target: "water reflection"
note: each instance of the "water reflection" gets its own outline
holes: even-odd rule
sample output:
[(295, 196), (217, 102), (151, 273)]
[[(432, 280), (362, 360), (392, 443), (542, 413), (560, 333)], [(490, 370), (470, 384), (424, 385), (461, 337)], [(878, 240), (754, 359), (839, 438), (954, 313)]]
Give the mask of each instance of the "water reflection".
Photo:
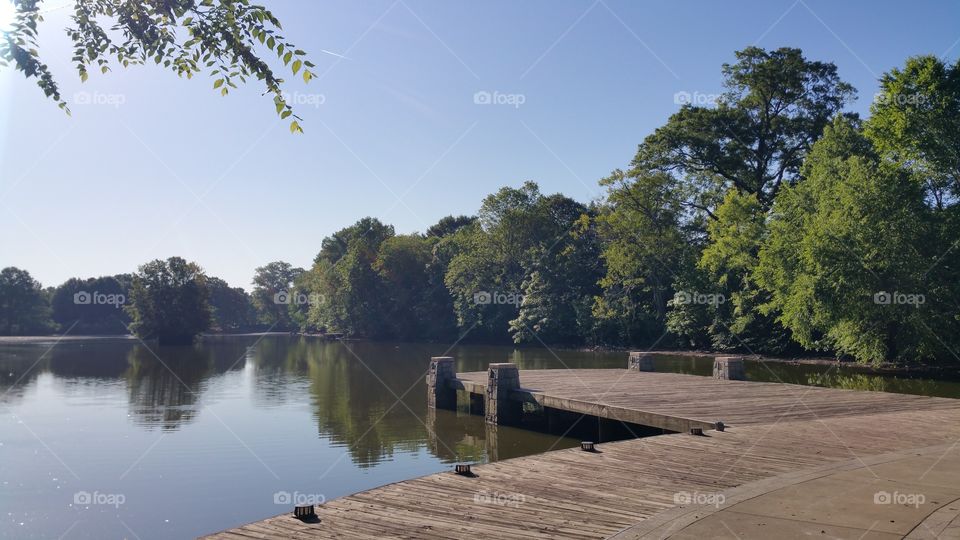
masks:
[[(486, 346), (461, 346), (449, 351), (443, 345), (326, 342), (310, 338), (245, 336), (219, 339), (188, 347), (149, 348), (133, 341), (95, 341), (49, 345), (0, 345), (0, 401), (11, 414), (0, 415), (0, 495), (7, 513), (0, 516), (0, 537), (59, 537), (66, 527), (56, 516), (66, 515), (79, 523), (70, 537), (105, 538), (129, 534), (122, 523), (135, 524), (140, 538), (191, 537), (281, 512), (270, 495), (279, 490), (319, 491), (329, 498), (448, 468), (451, 462), (498, 460), (572, 446), (579, 441), (510, 427), (486, 426), (482, 416), (426, 408), (425, 376), (430, 356), (454, 356), (458, 372), (484, 370), (490, 362), (514, 361), (522, 368), (624, 368), (627, 353), (563, 351)], [(747, 376), (755, 380), (769, 380), (866, 390), (900, 391), (959, 397), (960, 385), (953, 382), (876, 376), (821, 366), (750, 363)], [(73, 492), (98, 490), (126, 494), (129, 503), (119, 509), (70, 507)], [(656, 358), (656, 370), (710, 376), (711, 358), (671, 355)]]

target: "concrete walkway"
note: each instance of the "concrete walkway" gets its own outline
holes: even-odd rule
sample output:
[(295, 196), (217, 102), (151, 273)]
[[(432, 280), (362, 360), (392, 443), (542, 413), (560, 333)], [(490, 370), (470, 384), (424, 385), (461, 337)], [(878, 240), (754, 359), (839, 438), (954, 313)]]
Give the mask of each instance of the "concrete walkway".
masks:
[(777, 476), (716, 493), (696, 493), (682, 494), (685, 503), (612, 536), (617, 540), (662, 538), (685, 539), (851, 538), (860, 539), (926, 539), (939, 538), (960, 539), (960, 446), (953, 444), (885, 454), (828, 465), (817, 469)]

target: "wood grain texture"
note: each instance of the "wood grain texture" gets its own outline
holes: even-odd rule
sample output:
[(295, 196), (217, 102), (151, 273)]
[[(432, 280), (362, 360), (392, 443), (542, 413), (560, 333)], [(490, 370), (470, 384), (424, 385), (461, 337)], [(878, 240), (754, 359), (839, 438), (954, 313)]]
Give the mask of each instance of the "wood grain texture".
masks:
[[(763, 479), (890, 452), (954, 443), (960, 439), (960, 400), (894, 394), (839, 390), (761, 382), (721, 381), (706, 377), (621, 370), (545, 370), (520, 372), (521, 386), (532, 398), (592, 407), (599, 413), (629, 411), (666, 422), (724, 420), (728, 430), (697, 437), (681, 433), (597, 445), (597, 454), (573, 448), (475, 466), (476, 478), (441, 473), (396, 483), (330, 501), (316, 509), (321, 523), (304, 524), (288, 513), (209, 536), (217, 539), (286, 538), (606, 538), (675, 506), (675, 496), (682, 492), (718, 492)], [(458, 374), (460, 386), (481, 390), (487, 373)]]

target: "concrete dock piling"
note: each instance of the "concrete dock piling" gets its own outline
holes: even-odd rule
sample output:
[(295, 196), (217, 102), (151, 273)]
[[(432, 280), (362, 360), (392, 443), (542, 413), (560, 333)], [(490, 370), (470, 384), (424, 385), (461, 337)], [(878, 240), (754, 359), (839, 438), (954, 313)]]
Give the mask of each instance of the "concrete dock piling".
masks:
[(457, 402), (456, 390), (452, 384), (456, 378), (456, 372), (453, 357), (432, 357), (427, 377), (428, 407), (452, 410), (456, 410)]
[(629, 353), (628, 369), (635, 371), (641, 371), (650, 372), (654, 371), (654, 359), (652, 354), (641, 352), (633, 351)]
[(719, 356), (714, 359), (713, 374), (714, 379), (727, 380), (746, 380), (746, 376), (743, 357), (739, 356)]
[(515, 363), (493, 363), (489, 365), (485, 404), (485, 418), (489, 424), (514, 425), (519, 422), (522, 411), (522, 403), (510, 398), (510, 392), (520, 389), (519, 372)]

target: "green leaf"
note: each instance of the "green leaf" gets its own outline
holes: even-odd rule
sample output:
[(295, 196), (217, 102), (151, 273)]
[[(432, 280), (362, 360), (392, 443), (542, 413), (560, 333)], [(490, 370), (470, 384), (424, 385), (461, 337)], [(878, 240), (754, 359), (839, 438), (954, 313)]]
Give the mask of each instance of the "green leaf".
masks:
[(215, 89), (221, 87), (223, 84), (225, 82), (223, 78), (222, 78), (215, 80), (213, 87)]
[(297, 60), (293, 63), (292, 67), (292, 71), (294, 75), (298, 73), (302, 66), (302, 62), (301, 60)]
[(292, 121), (290, 125), (290, 129), (291, 133), (303, 133), (303, 131), (301, 127), (298, 122), (295, 120), (293, 121)]
[(289, 64), (290, 60), (291, 60), (293, 55), (292, 52), (288, 51), (284, 56), (283, 60), (285, 65)]

